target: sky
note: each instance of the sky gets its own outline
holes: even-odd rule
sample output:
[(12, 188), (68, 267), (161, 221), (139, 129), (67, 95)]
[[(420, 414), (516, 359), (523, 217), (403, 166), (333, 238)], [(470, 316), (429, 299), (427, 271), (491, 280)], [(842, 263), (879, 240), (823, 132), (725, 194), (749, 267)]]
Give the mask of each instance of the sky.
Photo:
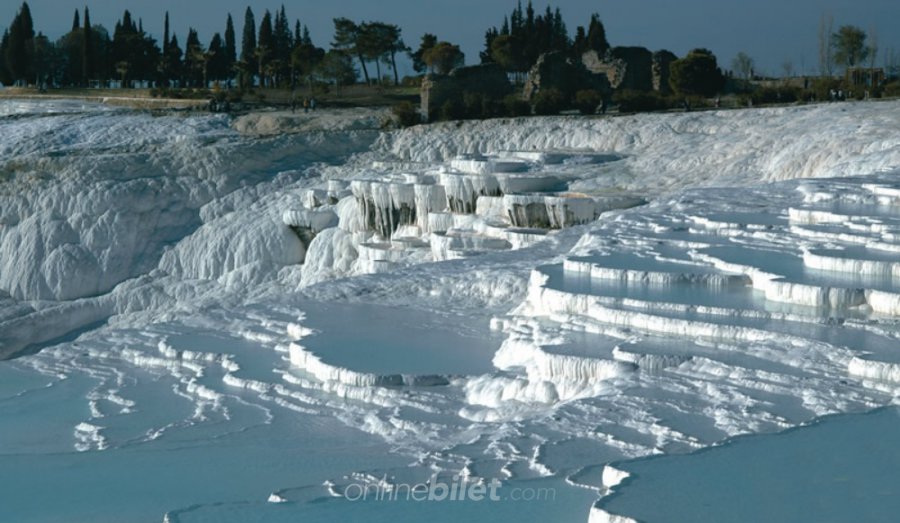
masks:
[[(652, 50), (667, 49), (681, 56), (696, 46), (709, 48), (716, 54), (722, 67), (728, 69), (737, 52), (745, 52), (755, 60), (758, 72), (775, 76), (782, 75), (788, 62), (795, 73), (815, 74), (818, 69), (818, 32), (823, 13), (833, 16), (835, 28), (851, 23), (877, 35), (880, 57), (876, 60), (880, 66), (888, 48), (900, 53), (900, 31), (895, 30), (900, 17), (900, 0), (557, 0), (550, 5), (560, 8), (572, 36), (577, 25), (586, 25), (592, 13), (599, 13), (611, 45), (643, 46)], [(378, 20), (400, 25), (407, 45), (416, 47), (423, 33), (435, 33), (440, 39), (461, 45), (468, 63), (477, 63), (487, 27), (500, 25), (504, 16), (515, 7), (515, 0), (311, 0), (283, 1), (291, 23), (298, 18), (309, 27), (315, 45), (328, 48), (333, 31), (332, 18), (343, 16), (356, 20)], [(29, 0), (36, 28), (54, 39), (70, 30), (75, 7), (89, 6), (93, 24), (101, 23), (111, 31), (125, 7), (143, 21), (144, 28), (160, 40), (163, 28), (163, 13), (170, 11), (172, 29), (183, 43), (189, 26), (197, 29), (205, 45), (216, 31), (224, 32), (226, 13), (232, 13), (239, 39), (246, 5), (252, 6), (258, 24), (265, 9), (276, 10), (283, 4), (279, 1), (231, 0)], [(19, 0), (0, 0), (0, 31), (9, 24), (21, 4)], [(549, 2), (534, 0), (535, 11), (542, 12)]]

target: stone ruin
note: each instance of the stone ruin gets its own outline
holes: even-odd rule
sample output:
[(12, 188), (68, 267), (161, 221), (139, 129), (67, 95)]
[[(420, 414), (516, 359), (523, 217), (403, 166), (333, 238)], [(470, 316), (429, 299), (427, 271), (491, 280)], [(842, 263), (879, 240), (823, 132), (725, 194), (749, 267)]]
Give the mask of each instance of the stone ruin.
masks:
[(505, 71), (498, 64), (483, 64), (456, 68), (448, 75), (439, 75), (429, 74), (423, 79), (421, 87), (421, 112), (426, 120), (431, 120), (434, 114), (449, 100), (455, 99), (462, 101), (464, 93), (477, 93), (491, 99), (501, 99), (512, 92), (513, 88)]
[(661, 50), (653, 54), (652, 72), (653, 84), (653, 90), (666, 94), (671, 93), (671, 88), (669, 84), (670, 72), (670, 65), (679, 58), (673, 53), (666, 50)]
[(601, 92), (605, 98), (611, 94), (611, 85), (604, 75), (595, 74), (559, 51), (542, 54), (532, 68), (524, 88), (523, 98), (530, 102), (541, 89), (557, 89), (567, 98), (571, 98), (577, 91), (590, 89)]
[(611, 87), (617, 90), (657, 91), (663, 93), (669, 93), (668, 81), (670, 64), (678, 58), (670, 52), (665, 50), (654, 53), (644, 47), (613, 47), (602, 57), (595, 51), (588, 51), (582, 55), (582, 62), (586, 69), (592, 73), (605, 76), (608, 80)]

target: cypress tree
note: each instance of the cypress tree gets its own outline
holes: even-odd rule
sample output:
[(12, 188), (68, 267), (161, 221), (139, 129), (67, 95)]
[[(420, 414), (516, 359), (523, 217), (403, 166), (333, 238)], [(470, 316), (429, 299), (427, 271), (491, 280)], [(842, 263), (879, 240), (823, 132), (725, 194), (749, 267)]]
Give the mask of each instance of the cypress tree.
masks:
[(273, 58), (277, 67), (277, 73), (276, 84), (284, 84), (284, 79), (290, 74), (290, 64), (291, 52), (294, 45), (293, 37), (283, 4), (280, 10), (275, 16), (274, 29), (274, 47)]
[(275, 55), (278, 60), (288, 61), (290, 52), (293, 45), (293, 38), (290, 29), (284, 6), (282, 4), (280, 11), (276, 14), (274, 26), (274, 37)]
[(117, 22), (114, 30), (112, 46), (112, 63), (124, 86), (131, 80), (135, 78), (138, 71), (140, 59), (138, 55), (140, 51), (138, 39), (137, 26), (133, 20), (129, 11), (125, 10), (121, 21)]
[(184, 66), (186, 75), (191, 86), (195, 87), (203, 83), (204, 79), (205, 65), (203, 55), (204, 51), (200, 42), (198, 34), (193, 28), (189, 28), (189, 30), (185, 46), (184, 55)]
[(169, 14), (166, 10), (164, 20), (164, 31), (160, 61), (160, 74), (163, 85), (169, 86), (171, 82), (171, 68), (169, 58), (170, 29)]
[(24, 2), (9, 29), (9, 37), (5, 55), (6, 65), (14, 81), (26, 80), (30, 77), (33, 70), (34, 29), (29, 6)]
[(77, 8), (76, 7), (74, 14), (73, 24), (71, 30), (74, 31), (79, 30), (81, 26), (80, 21), (79, 12)]
[(273, 30), (271, 13), (266, 9), (260, 25), (257, 46), (258, 72), (261, 84), (266, 85), (266, 73), (272, 59), (275, 48), (274, 34)]
[(227, 74), (225, 50), (225, 46), (220, 33), (215, 33), (211, 40), (206, 53), (207, 57), (207, 75), (208, 79), (216, 81), (224, 79)]
[(5, 57), (9, 44), (9, 31), (5, 30), (2, 37), (0, 40), (0, 84), (7, 85), (12, 84), (14, 80), (6, 65)]
[(166, 55), (170, 38), (170, 28), (169, 15), (168, 11), (165, 12), (164, 27), (164, 31), (162, 47), (163, 55)]
[(181, 77), (182, 71), (182, 51), (178, 44), (177, 35), (173, 35), (168, 46), (166, 59), (167, 75), (169, 80), (176, 80), (180, 83), (182, 79)]
[(251, 8), (248, 6), (245, 12), (245, 17), (242, 35), (242, 48), (240, 57), (242, 69), (242, 76), (241, 83), (243, 87), (253, 86), (252, 78), (255, 73), (257, 64), (256, 55), (256, 36), (255, 19)]
[(228, 14), (226, 22), (226, 27), (224, 35), (224, 59), (222, 63), (225, 68), (225, 78), (231, 78), (232, 76), (231, 71), (233, 70), (236, 60), (236, 44), (235, 31), (232, 18), (230, 14)]
[(82, 79), (82, 85), (87, 86), (90, 79), (96, 70), (96, 51), (94, 43), (93, 29), (91, 28), (89, 10), (87, 6), (84, 7), (84, 16), (82, 36), (82, 69), (81, 73)]

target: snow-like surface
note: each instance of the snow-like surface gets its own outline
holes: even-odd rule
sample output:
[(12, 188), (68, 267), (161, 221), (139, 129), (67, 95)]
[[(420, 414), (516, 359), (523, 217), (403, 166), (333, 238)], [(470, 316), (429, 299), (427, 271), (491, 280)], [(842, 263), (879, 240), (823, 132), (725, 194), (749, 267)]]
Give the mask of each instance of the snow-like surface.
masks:
[(239, 116), (233, 123), (233, 128), (242, 134), (264, 136), (294, 133), (329, 131), (342, 131), (372, 129), (376, 130), (381, 128), (391, 117), (390, 111), (380, 108), (354, 108), (340, 109), (330, 108), (304, 112), (302, 108), (298, 111), (283, 111), (257, 112)]
[[(776, 432), (835, 413), (860, 412), (895, 403), (900, 377), (898, 346), (900, 219), (900, 105), (893, 102), (599, 119), (552, 118), (443, 124), (378, 135), (352, 115), (325, 130), (259, 137), (243, 136), (226, 116), (160, 117), (70, 103), (1, 102), (0, 145), (0, 354), (20, 356), (0, 366), (0, 447), (20, 460), (0, 459), (17, 519), (35, 518), (34, 491), (70, 492), (76, 474), (58, 474), (49, 487), (27, 470), (83, 470), (93, 490), (73, 490), (74, 508), (41, 507), (75, 519), (92, 519), (104, 481), (123, 481), (143, 469), (159, 499), (153, 505), (122, 492), (109, 505), (121, 519), (198, 521), (222, 518), (296, 520), (299, 513), (325, 521), (367, 516), (373, 509), (382, 520), (403, 520), (415, 506), (355, 504), (344, 499), (358, 484), (387, 488), (460, 474), (472, 480), (498, 478), (506, 488), (539, 484), (558, 490), (557, 503), (476, 505), (461, 510), (500, 520), (630, 521), (605, 509), (603, 497), (625, 477), (607, 464), (640, 456), (690, 452), (742, 434)], [(191, 466), (193, 458), (218, 465), (208, 470)], [(446, 508), (446, 520), (463, 516)]]

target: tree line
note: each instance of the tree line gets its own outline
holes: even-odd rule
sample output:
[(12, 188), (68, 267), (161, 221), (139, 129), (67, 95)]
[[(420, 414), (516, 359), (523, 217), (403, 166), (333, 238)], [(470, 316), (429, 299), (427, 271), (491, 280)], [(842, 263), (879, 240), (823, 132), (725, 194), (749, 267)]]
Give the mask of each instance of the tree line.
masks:
[(543, 14), (537, 15), (530, 0), (524, 10), (520, 1), (510, 15), (505, 16), (500, 28), (492, 27), (485, 34), (484, 50), (480, 54), (481, 63), (497, 63), (510, 73), (520, 74), (527, 72), (542, 54), (556, 51), (564, 53), (578, 59), (587, 51), (595, 50), (602, 58), (610, 48), (602, 22), (597, 14), (593, 14), (587, 27), (577, 26), (574, 38), (570, 38), (559, 8), (553, 9), (548, 5)]
[[(367, 82), (384, 82), (380, 65), (387, 64), (393, 74), (393, 83), (399, 83), (396, 55), (408, 51), (398, 26), (380, 22), (357, 23), (345, 18), (335, 19), (334, 41), (328, 51), (313, 44), (308, 27), (296, 20), (291, 25), (283, 6), (273, 14), (266, 9), (258, 24), (253, 9), (247, 6), (239, 47), (233, 18), (228, 14), (222, 32), (216, 32), (205, 46), (195, 28), (190, 28), (182, 41), (170, 31), (170, 16), (166, 11), (163, 21), (163, 39), (160, 43), (146, 31), (142, 19), (136, 19), (126, 9), (111, 33), (103, 25), (91, 23), (89, 7), (75, 11), (71, 30), (54, 42), (36, 30), (27, 1), (21, 6), (0, 40), (0, 84), (29, 84), (67, 87), (108, 86), (114, 79), (123, 87), (207, 87), (212, 81), (240, 87), (293, 87), (303, 82), (324, 81), (343, 86), (357, 81), (356, 59)], [(377, 76), (370, 79), (370, 69), (373, 63)]]
[[(208, 87), (212, 81), (240, 87), (294, 87), (301, 83), (322, 81), (342, 85), (356, 82), (360, 71), (365, 83), (400, 83), (396, 56), (408, 53), (417, 72), (445, 74), (466, 62), (460, 47), (431, 34), (423, 35), (416, 51), (405, 45), (400, 26), (378, 21), (358, 22), (345, 18), (334, 18), (333, 40), (328, 51), (313, 44), (308, 28), (298, 20), (291, 24), (283, 6), (274, 13), (266, 10), (258, 23), (251, 7), (245, 10), (239, 47), (233, 19), (228, 13), (222, 32), (216, 32), (205, 46), (196, 30), (190, 27), (183, 41), (170, 31), (170, 14), (164, 13), (162, 42), (158, 42), (144, 29), (144, 23), (126, 9), (111, 33), (102, 25), (91, 23), (89, 9), (75, 10), (71, 30), (56, 41), (36, 31), (28, 4), (24, 2), (0, 41), (0, 82), (67, 87), (109, 85), (113, 79), (122, 87)], [(596, 13), (570, 37), (559, 8), (536, 13), (530, 1), (524, 8), (520, 1), (499, 27), (487, 29), (481, 63), (496, 63), (520, 80), (542, 54), (556, 50), (577, 59), (586, 51), (595, 51), (602, 57), (610, 48), (603, 25)]]
[[(818, 44), (819, 74), (824, 77), (834, 77), (836, 70), (863, 67), (875, 69), (879, 52), (877, 33), (873, 30), (868, 33), (859, 27), (851, 25), (843, 25), (835, 31), (833, 19), (829, 16), (823, 16), (819, 27)], [(740, 78), (749, 80), (761, 75), (757, 69), (755, 60), (745, 52), (739, 52), (731, 62), (732, 74)], [(884, 54), (885, 72), (889, 75), (895, 74), (893, 63), (893, 52), (887, 49)], [(782, 74), (786, 77), (792, 77), (794, 72), (793, 62), (787, 61), (782, 64)]]

